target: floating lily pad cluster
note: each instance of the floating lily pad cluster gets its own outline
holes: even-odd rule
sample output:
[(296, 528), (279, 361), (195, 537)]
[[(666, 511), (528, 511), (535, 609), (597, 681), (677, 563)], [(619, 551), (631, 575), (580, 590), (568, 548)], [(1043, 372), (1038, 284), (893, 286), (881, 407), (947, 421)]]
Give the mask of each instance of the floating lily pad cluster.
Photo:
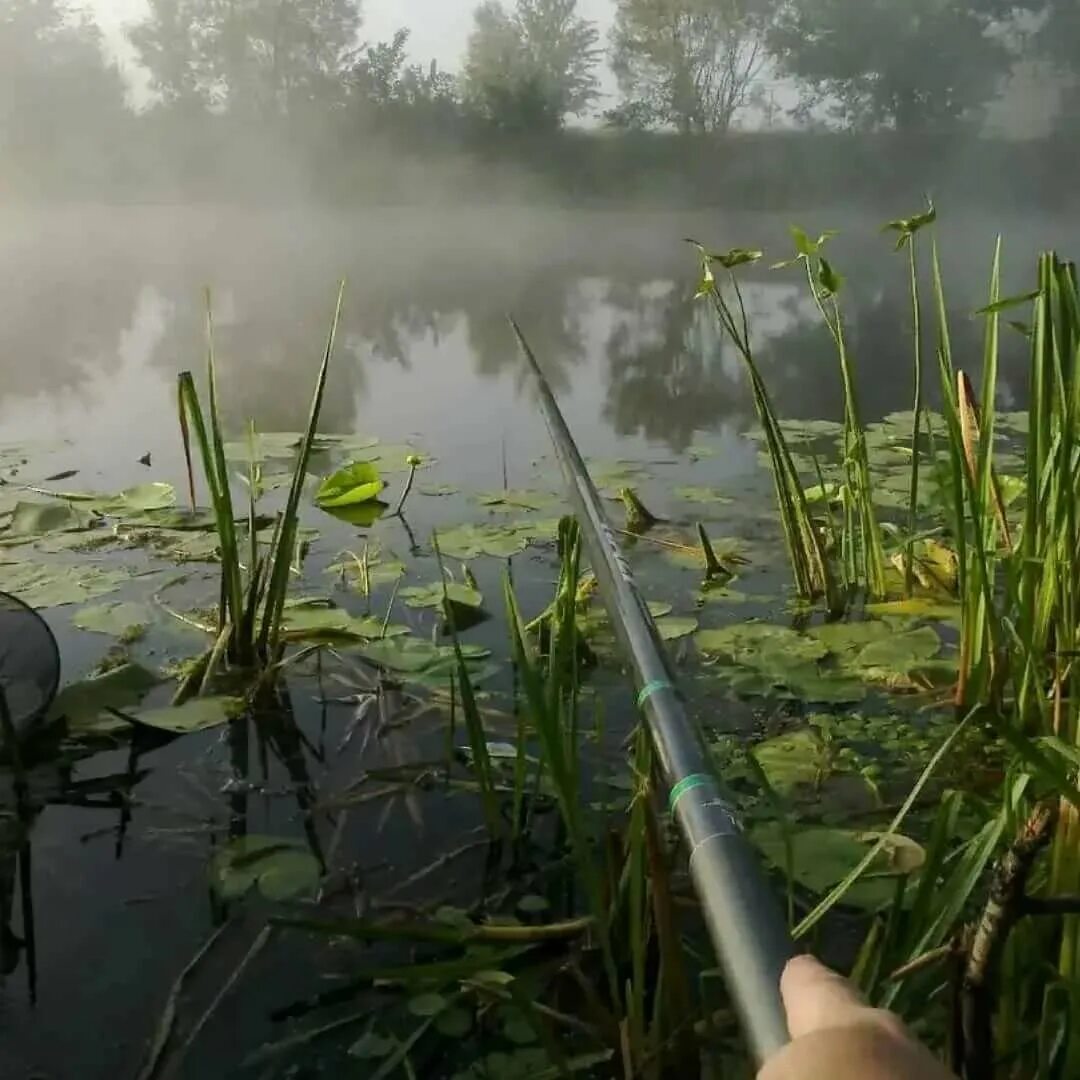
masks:
[(712, 662), (707, 670), (740, 696), (779, 696), (820, 703), (860, 702), (872, 687), (897, 693), (924, 689), (947, 680), (955, 666), (950, 660), (935, 661), (942, 649), (942, 639), (933, 627), (904, 628), (882, 621), (869, 620), (821, 625), (804, 632), (781, 626), (755, 622), (699, 631), (695, 638), (698, 647)]

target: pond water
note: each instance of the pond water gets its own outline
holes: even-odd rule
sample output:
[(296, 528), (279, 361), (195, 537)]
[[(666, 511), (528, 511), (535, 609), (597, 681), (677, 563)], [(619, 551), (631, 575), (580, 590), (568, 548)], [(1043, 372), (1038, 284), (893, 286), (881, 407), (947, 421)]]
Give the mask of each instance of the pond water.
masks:
[[(738, 360), (695, 297), (696, 267), (686, 236), (716, 247), (763, 246), (772, 262), (789, 254), (788, 223), (839, 230), (834, 261), (847, 278), (847, 303), (866, 421), (910, 407), (910, 345), (905, 267), (874, 219), (811, 213), (783, 216), (431, 210), (331, 215), (293, 209), (66, 207), (0, 214), (0, 447), (18, 447), (27, 462), (9, 482), (111, 493), (156, 479), (186, 490), (175, 398), (176, 372), (204, 364), (203, 286), (213, 289), (221, 390), (232, 438), (241, 438), (249, 418), (265, 433), (302, 430), (338, 278), (348, 278), (344, 317), (321, 425), (323, 433), (380, 439), (393, 497), (404, 478), (405, 445), (431, 455), (401, 520), (358, 531), (306, 506), (304, 523), (319, 530), (297, 589), (363, 613), (368, 603), (326, 571), (342, 552), (371, 544), (406, 563), (407, 586), (436, 581), (430, 534), (468, 522), (557, 518), (559, 479), (505, 316), (514, 313), (548, 373), (583, 451), (608, 489), (630, 483), (677, 538), (703, 519), (711, 535), (753, 541), (738, 587), (750, 597), (742, 605), (697, 604), (697, 578), (645, 543), (631, 547), (651, 597), (710, 627), (781, 609), (788, 578), (772, 513), (771, 488), (752, 438), (754, 411)], [(302, 836), (312, 821), (332, 872), (326, 887), (424, 901), (470, 901), (483, 863), (479, 846), (414, 882), (412, 875), (476, 840), (477, 806), (438, 787), (416, 786), (340, 811), (372, 768), (436, 767), (446, 756), (446, 717), (438, 702), (408, 702), (367, 737), (368, 721), (348, 739), (359, 689), (338, 671), (307, 666), (289, 684), (296, 726), (273, 742), (264, 770), (256, 746), (238, 747), (216, 730), (157, 745), (131, 741), (48, 752), (32, 765), (35, 817), (30, 834), (35, 970), (22, 949), (0, 984), (0, 1074), (56, 1078), (136, 1076), (174, 982), (219, 920), (206, 869), (215, 846), (235, 835)], [(745, 294), (762, 368), (780, 415), (795, 419), (836, 419), (841, 397), (835, 358), (796, 270), (747, 272)], [(277, 937), (257, 955), (197, 1034), (180, 1075), (231, 1076), (257, 1047), (286, 1033), (270, 1014), (325, 987), (340, 957)], [(980, 320), (995, 232), (1006, 236), (1005, 292), (1028, 289), (1038, 248), (1077, 251), (1079, 224), (1016, 214), (995, 218), (945, 215), (940, 231), (959, 363), (975, 374), (981, 365)], [(181, 567), (138, 550), (93, 557), (153, 573), (104, 598), (141, 600), (163, 589), (178, 609), (214, 603), (213, 567), (197, 562)], [(183, 1004), (196, 1016), (208, 1008), (259, 932), (255, 917), (235, 921), (220, 956), (184, 990)], [(43, 610), (62, 647), (65, 683), (93, 670), (116, 641), (72, 626), (78, 604)], [(514, 584), (530, 616), (549, 600), (557, 564), (539, 530), (513, 563)], [(469, 562), (493, 617), (464, 638), (506, 661), (501, 559), (480, 557)], [(607, 704), (597, 762), (613, 760), (634, 716), (626, 682), (612, 669), (595, 676)], [(205, 641), (163, 615), (129, 655), (150, 668), (193, 654)], [(707, 690), (694, 694), (694, 709), (711, 725), (736, 730), (753, 712)], [(1003, 407), (1024, 399), (1024, 348), (1009, 342), (1001, 383)], [(475, 495), (502, 489), (507, 485), (550, 496), (537, 509), (484, 507)], [(433, 614), (398, 602), (391, 619), (430, 639)], [(6, 561), (67, 559), (24, 545), (5, 552)], [(14, 889), (12, 928), (25, 938), (25, 903)], [(496, 703), (509, 678), (504, 662), (486, 684)], [(730, 501), (695, 501), (679, 488), (713, 489)], [(389, 587), (376, 590), (370, 610), (383, 614)]]

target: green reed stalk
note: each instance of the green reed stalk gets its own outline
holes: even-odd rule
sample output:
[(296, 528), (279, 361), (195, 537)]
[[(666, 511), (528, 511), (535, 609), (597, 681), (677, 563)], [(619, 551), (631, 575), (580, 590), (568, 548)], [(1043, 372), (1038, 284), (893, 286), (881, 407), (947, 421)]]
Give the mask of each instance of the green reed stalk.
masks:
[(443, 589), (443, 615), (451, 635), (455, 658), (455, 666), (462, 709), (472, 754), (473, 767), (476, 775), (486, 824), (492, 841), (498, 840), (504, 832), (500, 816), (493, 771), (483, 721), (461, 647), (452, 605), (446, 587), (447, 577), (436, 533), (433, 537), (433, 546), (440, 572)]
[(560, 525), (560, 547), (563, 562), (556, 607), (550, 626), (551, 641), (546, 667), (542, 666), (527, 637), (524, 623), (509, 579), (504, 586), (513, 657), (522, 682), (523, 704), (539, 743), (543, 764), (547, 771), (569, 840), (575, 866), (593, 916), (611, 1001), (616, 1004), (622, 999), (611, 935), (611, 912), (604, 898), (603, 873), (597, 859), (581, 796), (577, 743), (573, 737), (578, 694), (576, 585), (580, 575), (581, 546), (577, 523), (565, 518)]
[(912, 235), (908, 244), (910, 285), (912, 305), (914, 388), (913, 418), (911, 448), (912, 453), (907, 552), (905, 570), (905, 591), (908, 596), (912, 595), (914, 582), (914, 552), (917, 530), (920, 469), (920, 431), (923, 407), (922, 314), (918, 270), (916, 236)]
[(747, 369), (757, 412), (765, 438), (785, 540), (798, 592), (805, 600), (824, 596), (831, 610), (842, 610), (845, 601), (826, 558), (820, 536), (814, 526), (803, 486), (755, 359), (744, 301), (734, 269), (728, 268), (729, 281), (738, 305), (738, 318), (717, 284), (709, 264), (709, 257), (705, 256), (705, 288), (712, 301), (720, 324), (734, 344)]
[[(193, 430), (214, 514), (221, 565), (221, 590), (218, 627), (219, 633), (228, 625), (232, 627), (228, 659), (242, 666), (249, 666), (251, 659), (237, 633), (243, 610), (243, 591), (242, 571), (237, 543), (228, 473), (221, 470), (215, 444), (220, 441), (220, 430), (215, 426), (213, 412), (208, 429), (191, 372), (182, 372), (178, 377), (178, 390), (181, 414), (185, 419), (185, 431)], [(213, 347), (208, 350), (208, 368), (213, 369)]]
[(346, 283), (344, 279), (340, 284), (334, 312), (310, 408), (307, 426), (300, 447), (286, 504), (280, 519), (280, 534), (276, 548), (270, 553), (271, 564), (258, 647), (260, 656), (264, 658), (276, 653), (280, 646), (282, 613), (288, 589), (291, 563), (299, 525), (299, 505), (317, 430), (331, 361), (340, 324)]
[(814, 262), (809, 256), (803, 259), (809, 287), (816, 306), (835, 344), (840, 367), (844, 404), (845, 521), (844, 538), (845, 562), (851, 584), (857, 580), (856, 568), (870, 597), (884, 598), (887, 592), (884, 547), (872, 495), (872, 485), (865, 435), (860, 417), (853, 364), (848, 345), (838, 297), (842, 279), (823, 256), (817, 255), (816, 280)]

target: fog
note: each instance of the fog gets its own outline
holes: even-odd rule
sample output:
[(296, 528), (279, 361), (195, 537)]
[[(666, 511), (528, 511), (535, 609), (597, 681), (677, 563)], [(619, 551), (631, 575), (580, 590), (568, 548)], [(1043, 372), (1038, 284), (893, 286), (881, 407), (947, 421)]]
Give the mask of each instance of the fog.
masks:
[[(882, 373), (869, 395), (878, 415), (904, 405), (903, 275), (879, 226), (936, 199), (958, 314), (978, 306), (994, 235), (1005, 233), (1009, 283), (1023, 289), (1038, 245), (1069, 249), (1076, 231), (1071, 156), (1077, 133), (1080, 34), (1070, 6), (1056, 0), (878, 5), (869, 24), (863, 0), (506, 0), (478, 5), (442, 0), (104, 0), (68, 8), (59, 0), (0, 0), (0, 263), (9, 286), (0, 302), (3, 383), (0, 433), (17, 438), (46, 426), (127, 459), (114, 437), (117, 411), (127, 405), (132, 442), (150, 442), (171, 405), (171, 377), (194, 361), (201, 336), (200, 289), (209, 284), (222, 308), (223, 365), (234, 422), (294, 427), (335, 281), (348, 275), (346, 355), (326, 423), (346, 429), (380, 420), (434, 433), (447, 425), (427, 386), (452, 371), (464, 451), (477, 416), (506, 388), (512, 410), (521, 378), (503, 317), (511, 309), (527, 322), (561, 388), (614, 439), (644, 437), (681, 450), (699, 430), (746, 423), (751, 409), (737, 370), (693, 303), (695, 263), (682, 238), (789, 254), (788, 225), (841, 230), (836, 257), (850, 280), (846, 301), (865, 363)], [(751, 272), (754, 314), (783, 408), (804, 415), (828, 414), (837, 388), (819, 376), (829, 357), (793, 281), (757, 268)]]
[(219, 0), (0, 0), (0, 194), (10, 200), (64, 199), (128, 203), (284, 200), (376, 205), (495, 200), (527, 205), (714, 205), (776, 209), (867, 201), (897, 203), (934, 195), (1035, 207), (1072, 198), (1064, 167), (1077, 122), (1078, 20), (1066, 0), (970, 0), (954, 3), (876, 5), (872, 20), (860, 0), (490, 0), (475, 6), (467, 0), (246, 0), (226, 4)]

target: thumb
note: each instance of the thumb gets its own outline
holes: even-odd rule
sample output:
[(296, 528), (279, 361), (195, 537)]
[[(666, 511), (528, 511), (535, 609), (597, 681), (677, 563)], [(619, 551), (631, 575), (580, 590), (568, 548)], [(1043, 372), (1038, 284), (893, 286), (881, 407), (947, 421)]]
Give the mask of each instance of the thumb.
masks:
[(798, 956), (790, 961), (784, 971), (781, 981), (781, 992), (787, 1015), (791, 1037), (795, 1039), (824, 1029), (847, 1026), (865, 1019), (869, 1009), (849, 982), (809, 956)]

